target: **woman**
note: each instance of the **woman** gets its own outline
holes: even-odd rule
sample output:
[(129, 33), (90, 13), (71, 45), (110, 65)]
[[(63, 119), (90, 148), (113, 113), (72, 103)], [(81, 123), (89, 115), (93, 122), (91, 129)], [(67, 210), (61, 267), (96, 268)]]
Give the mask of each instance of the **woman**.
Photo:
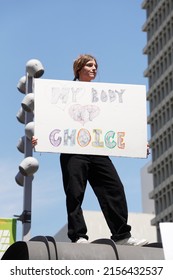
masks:
[[(88, 238), (87, 233), (87, 228), (85, 223), (81, 206), (82, 204), (86, 187), (87, 181), (89, 182), (97, 198), (107, 223), (112, 235), (111, 237), (117, 244), (130, 245), (143, 245), (148, 243), (145, 239), (141, 240), (137, 240), (131, 236), (131, 226), (127, 224), (128, 212), (126, 199), (123, 185), (112, 162), (108, 156), (71, 154), (61, 154), (60, 157), (64, 188), (66, 196), (66, 202), (68, 218), (68, 236), (72, 242), (82, 243), (83, 242), (87, 242)], [(95, 79), (97, 72), (98, 65), (96, 60), (93, 56), (86, 54), (79, 56), (74, 62), (73, 66), (74, 74), (74, 79), (83, 82), (90, 82)]]

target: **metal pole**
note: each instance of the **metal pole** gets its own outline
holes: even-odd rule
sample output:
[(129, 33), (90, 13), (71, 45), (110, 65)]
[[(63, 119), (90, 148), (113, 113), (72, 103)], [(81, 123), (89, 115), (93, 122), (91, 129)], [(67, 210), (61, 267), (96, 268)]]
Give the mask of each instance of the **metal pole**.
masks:
[[(33, 174), (38, 170), (38, 164), (37, 160), (32, 157), (33, 151), (32, 145), (32, 141), (31, 137), (33, 136), (33, 121), (34, 117), (33, 110), (33, 106), (34, 82), (34, 78), (38, 78), (42, 76), (44, 72), (43, 66), (39, 60), (35, 59), (32, 59), (27, 62), (26, 67), (26, 76), (22, 77), (18, 83), (17, 87), (20, 92), (25, 94), (25, 97), (21, 104), (22, 106), (21, 110), (17, 113), (17, 118), (21, 123), (25, 124), (25, 135), (17, 147), (20, 152), (24, 153), (24, 159), (19, 167), (19, 171), (15, 178), (17, 183), (19, 185), (24, 187), (23, 204), (23, 211), (21, 215), (15, 215), (19, 221), (21, 221), (23, 226), (22, 239), (26, 241), (30, 240), (31, 234), (31, 220), (32, 198), (32, 186)], [(26, 95), (30, 94), (30, 96)]]
[[(24, 176), (24, 187), (23, 206), (23, 222), (22, 220), (23, 226), (22, 240), (27, 241), (31, 238), (31, 220), (32, 200), (32, 176)], [(31, 140), (26, 137), (26, 135), (25, 134), (25, 138), (24, 153), (25, 157), (32, 156), (33, 153), (32, 144)], [(33, 80), (34, 78), (29, 76), (27, 72), (26, 74), (26, 94), (34, 92), (33, 91)], [(31, 112), (26, 112), (25, 110), (25, 125), (32, 121), (33, 121), (33, 113)]]

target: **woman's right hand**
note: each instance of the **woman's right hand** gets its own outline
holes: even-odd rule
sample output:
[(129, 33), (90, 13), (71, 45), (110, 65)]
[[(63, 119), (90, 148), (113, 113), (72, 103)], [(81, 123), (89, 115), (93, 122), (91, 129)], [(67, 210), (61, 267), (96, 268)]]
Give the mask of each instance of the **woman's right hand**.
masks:
[(32, 140), (31, 138), (32, 144), (33, 149), (37, 144), (38, 142), (37, 143), (38, 139), (33, 136), (32, 135)]

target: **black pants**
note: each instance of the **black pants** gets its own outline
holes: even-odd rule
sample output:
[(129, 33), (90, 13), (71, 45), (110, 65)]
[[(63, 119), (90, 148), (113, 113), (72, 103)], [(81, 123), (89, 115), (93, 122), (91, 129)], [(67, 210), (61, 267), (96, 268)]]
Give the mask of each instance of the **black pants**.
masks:
[(113, 164), (109, 157), (105, 156), (86, 155), (70, 154), (61, 154), (60, 158), (63, 180), (64, 188), (66, 196), (66, 200), (68, 219), (68, 236), (74, 243), (80, 236), (88, 239), (87, 232), (87, 228), (85, 223), (81, 206), (82, 204), (86, 187), (87, 181), (89, 182), (93, 190), (96, 195), (105, 218), (112, 235), (111, 237), (114, 241), (129, 237), (131, 236), (130, 232), (131, 228), (127, 223), (127, 219), (128, 215), (127, 206), (123, 185)]

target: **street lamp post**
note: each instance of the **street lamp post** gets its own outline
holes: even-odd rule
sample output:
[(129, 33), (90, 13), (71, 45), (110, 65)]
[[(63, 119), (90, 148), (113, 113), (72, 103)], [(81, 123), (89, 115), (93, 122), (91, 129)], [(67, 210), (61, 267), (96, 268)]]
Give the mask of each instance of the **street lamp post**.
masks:
[(24, 154), (24, 160), (20, 163), (19, 167), (19, 171), (15, 178), (18, 184), (24, 187), (23, 202), (23, 211), (21, 215), (15, 215), (22, 223), (23, 227), (22, 234), (22, 239), (27, 242), (31, 237), (31, 221), (32, 199), (32, 187), (33, 175), (38, 169), (39, 165), (37, 160), (33, 157), (32, 138), (34, 134), (33, 120), (34, 118), (34, 103), (33, 99), (34, 93), (34, 78), (39, 78), (44, 74), (44, 69), (40, 61), (32, 59), (27, 62), (26, 67), (26, 76), (23, 76), (20, 80), (17, 87), (20, 92), (26, 94), (21, 104), (22, 106), (17, 114), (17, 118), (20, 122), (25, 124), (25, 136), (22, 137), (18, 145), (18, 150)]

